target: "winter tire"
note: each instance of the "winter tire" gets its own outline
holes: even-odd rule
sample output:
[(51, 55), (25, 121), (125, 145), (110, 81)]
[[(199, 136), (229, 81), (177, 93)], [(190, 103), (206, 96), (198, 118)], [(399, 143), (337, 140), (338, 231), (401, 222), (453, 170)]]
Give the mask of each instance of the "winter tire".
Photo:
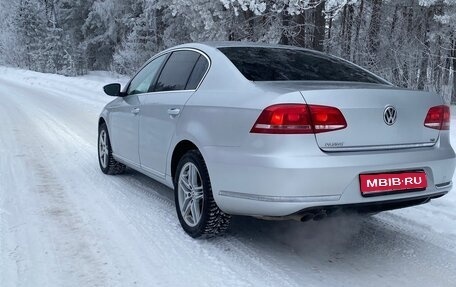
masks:
[(115, 160), (112, 154), (112, 150), (109, 137), (107, 126), (103, 123), (99, 128), (98, 143), (98, 158), (100, 167), (103, 173), (111, 175), (120, 174), (124, 172), (126, 168), (125, 165)]
[(231, 216), (220, 210), (214, 200), (209, 176), (205, 162), (200, 152), (195, 149), (186, 153), (179, 162), (174, 180), (175, 198), (176, 211), (180, 222), (184, 230), (193, 238), (204, 237), (211, 237), (225, 232), (229, 226)]

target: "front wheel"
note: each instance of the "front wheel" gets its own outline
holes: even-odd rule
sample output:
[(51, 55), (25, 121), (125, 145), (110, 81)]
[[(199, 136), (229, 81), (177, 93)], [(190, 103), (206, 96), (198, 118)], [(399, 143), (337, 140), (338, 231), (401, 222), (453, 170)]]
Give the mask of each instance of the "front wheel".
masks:
[(99, 128), (98, 143), (98, 154), (99, 164), (101, 169), (103, 173), (112, 175), (116, 174), (120, 174), (124, 172), (126, 168), (125, 165), (115, 160), (112, 154), (112, 150), (109, 136), (107, 127), (104, 122)]
[(193, 150), (186, 153), (179, 162), (174, 180), (175, 192), (175, 204), (179, 220), (183, 228), (191, 237), (196, 238), (203, 236), (210, 237), (220, 234), (226, 231), (229, 226), (231, 216), (226, 214), (218, 208), (213, 198), (211, 185), (206, 165), (200, 151)]

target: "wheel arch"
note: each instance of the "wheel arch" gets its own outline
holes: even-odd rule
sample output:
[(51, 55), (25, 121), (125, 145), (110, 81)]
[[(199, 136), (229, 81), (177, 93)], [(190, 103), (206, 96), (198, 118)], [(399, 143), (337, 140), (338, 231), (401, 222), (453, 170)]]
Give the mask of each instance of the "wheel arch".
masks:
[(107, 126), (106, 119), (105, 121), (104, 117), (100, 116), (98, 122), (98, 128), (99, 130), (102, 124), (106, 124)]
[(197, 150), (201, 152), (199, 148), (198, 148), (196, 144), (189, 140), (182, 140), (174, 147), (173, 152), (171, 158), (171, 177), (174, 184), (174, 179), (177, 168), (178, 165), (180, 160), (184, 154), (191, 150)]

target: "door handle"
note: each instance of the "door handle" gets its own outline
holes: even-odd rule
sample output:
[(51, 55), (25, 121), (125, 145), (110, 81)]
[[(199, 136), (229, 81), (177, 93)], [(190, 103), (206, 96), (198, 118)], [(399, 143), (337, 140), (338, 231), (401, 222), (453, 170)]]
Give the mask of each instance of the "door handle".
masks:
[(176, 116), (180, 114), (180, 109), (178, 108), (170, 108), (172, 109), (168, 109), (168, 114), (171, 116)]
[(131, 111), (131, 113), (135, 114), (135, 115), (139, 113), (140, 112), (140, 108), (133, 108)]

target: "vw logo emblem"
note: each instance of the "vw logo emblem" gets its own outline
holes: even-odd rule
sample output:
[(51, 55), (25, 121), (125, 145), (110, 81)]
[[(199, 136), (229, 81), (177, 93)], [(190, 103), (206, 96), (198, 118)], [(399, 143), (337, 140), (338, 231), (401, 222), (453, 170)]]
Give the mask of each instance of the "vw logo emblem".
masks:
[(383, 116), (384, 122), (388, 125), (393, 125), (396, 121), (397, 117), (397, 113), (396, 109), (392, 106), (387, 106), (384, 111)]

